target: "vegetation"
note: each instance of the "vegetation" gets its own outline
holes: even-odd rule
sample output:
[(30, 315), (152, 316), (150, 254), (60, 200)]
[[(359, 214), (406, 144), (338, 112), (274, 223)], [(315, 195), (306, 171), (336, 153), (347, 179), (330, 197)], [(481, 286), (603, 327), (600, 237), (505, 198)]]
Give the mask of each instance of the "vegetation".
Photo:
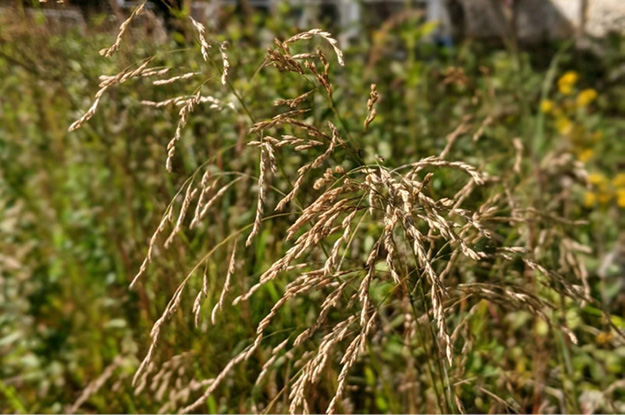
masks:
[(623, 82), (618, 69), (625, 57), (618, 38), (597, 44), (604, 52), (590, 61), (569, 43), (538, 51), (511, 46), (494, 48), (469, 41), (443, 48), (428, 40), (434, 28), (420, 23), (419, 13), (406, 12), (378, 27), (365, 25), (360, 37), (342, 50), (329, 32), (294, 27), (287, 8), (270, 20), (233, 18), (222, 28), (210, 29), (184, 15), (171, 41), (159, 42), (150, 30), (151, 13), (137, 10), (117, 34), (100, 17), (87, 29), (51, 30), (41, 16), (1, 16), (0, 27), (0, 408), (1, 412), (443, 412), (625, 412), (625, 370), (622, 213), (625, 208)]

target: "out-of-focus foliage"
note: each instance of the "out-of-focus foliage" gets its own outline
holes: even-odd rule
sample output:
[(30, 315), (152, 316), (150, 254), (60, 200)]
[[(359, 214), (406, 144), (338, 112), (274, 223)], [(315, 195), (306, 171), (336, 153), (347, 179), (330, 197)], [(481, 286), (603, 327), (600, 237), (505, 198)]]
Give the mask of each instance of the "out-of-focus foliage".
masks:
[[(247, 126), (233, 114), (197, 110), (182, 138), (174, 174), (164, 172), (165, 148), (177, 124), (177, 109), (158, 111), (140, 104), (141, 99), (157, 101), (181, 94), (176, 84), (156, 90), (148, 78), (123, 85), (106, 95), (96, 116), (80, 131), (68, 135), (67, 128), (90, 104), (101, 74), (114, 74), (139, 59), (156, 53), (159, 62), (188, 72), (204, 67), (190, 34), (175, 33), (166, 45), (156, 43), (140, 29), (110, 61), (97, 54), (114, 39), (101, 17), (87, 27), (53, 31), (42, 17), (0, 16), (0, 412), (67, 412), (85, 389), (110, 368), (114, 369), (104, 385), (77, 408), (87, 412), (155, 412), (168, 401), (168, 384), (213, 376), (243, 345), (236, 342), (252, 335), (255, 325), (282, 291), (278, 282), (267, 290), (268, 303), (256, 302), (228, 309), (215, 328), (206, 321), (196, 330), (189, 315), (178, 312), (166, 329), (160, 354), (175, 358), (160, 380), (136, 394), (129, 382), (148, 343), (148, 333), (189, 264), (236, 228), (253, 220), (255, 195), (229, 193), (223, 212), (198, 233), (182, 238), (169, 250), (160, 252), (145, 282), (132, 291), (127, 286), (144, 257), (147, 241), (183, 180), (206, 159), (253, 173), (257, 162), (253, 153), (244, 151)], [(337, 110), (353, 131), (360, 131), (370, 84), (375, 81), (381, 96), (377, 118), (361, 141), (363, 153), (401, 162), (440, 153), (446, 142), (445, 137), (463, 123), (473, 128), (461, 135), (454, 151), (460, 158), (501, 176), (516, 154), (513, 139), (520, 137), (528, 170), (536, 166), (537, 174), (518, 186), (526, 196), (546, 205), (561, 202), (567, 217), (589, 221), (569, 235), (590, 248), (584, 255), (592, 297), (600, 299), (618, 327), (625, 328), (625, 233), (624, 229), (625, 197), (625, 84), (616, 69), (625, 62), (625, 49), (617, 42), (603, 46), (607, 52), (588, 63), (582, 53), (567, 47), (516, 52), (467, 42), (445, 48), (426, 40), (432, 28), (420, 23), (417, 15), (407, 14), (380, 27), (366, 27), (347, 50), (348, 66), (334, 73)], [(485, 301), (470, 320), (473, 349), (466, 357), (462, 402), (467, 412), (510, 411), (625, 411), (625, 345), (601, 320), (599, 310), (588, 305), (580, 312), (560, 316), (581, 340), (567, 348), (527, 312), (505, 309)], [(273, 100), (303, 92), (301, 82), (268, 70), (256, 72), (273, 37), (285, 38), (297, 32), (286, 8), (276, 18), (234, 18), (212, 37), (228, 41), (233, 83), (253, 115), (271, 116)], [(363, 361), (353, 374), (362, 391), (357, 407), (370, 412), (437, 411), (431, 390), (420, 390), (421, 399), (390, 387), (386, 380), (407, 370), (401, 339), (388, 338), (396, 346)], [(245, 412), (259, 396), (280, 396), (268, 386), (254, 389), (244, 367), (233, 374), (229, 387), (207, 401), (206, 412)], [(250, 275), (258, 275), (281, 249), (280, 230), (265, 226), (256, 254), (241, 268)], [(316, 305), (301, 299), (282, 313), (283, 331), (308, 324)], [(211, 279), (209, 302), (213, 305), (228, 255), (225, 249), (208, 263)], [(589, 173), (587, 183), (581, 183), (556, 163), (562, 159), (582, 161)], [(423, 380), (423, 351), (416, 351), (416, 378)], [(433, 181), (434, 190), (453, 185), (453, 175)], [(335, 388), (328, 377), (327, 389)]]

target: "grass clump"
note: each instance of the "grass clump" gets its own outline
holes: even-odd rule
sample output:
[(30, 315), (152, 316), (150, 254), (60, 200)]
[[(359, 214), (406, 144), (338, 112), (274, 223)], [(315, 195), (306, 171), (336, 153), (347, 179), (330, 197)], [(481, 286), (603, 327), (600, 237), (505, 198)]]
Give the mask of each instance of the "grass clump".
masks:
[[(563, 132), (544, 118), (555, 109), (528, 92), (541, 87), (540, 77), (522, 57), (493, 54), (490, 67), (459, 61), (447, 66), (443, 55), (428, 63), (415, 55), (415, 45), (384, 45), (375, 50), (381, 61), (359, 59), (358, 49), (342, 51), (330, 33), (319, 29), (280, 35), (265, 51), (233, 36), (229, 42), (190, 19), (187, 27), (199, 46), (171, 53), (139, 42), (130, 47), (145, 58), (135, 60), (121, 41), (102, 51), (124, 70), (99, 77), (93, 101), (71, 105), (77, 116), (70, 135), (59, 132), (58, 141), (79, 140), (70, 150), (58, 149), (64, 156), (93, 157), (89, 142), (113, 132), (112, 146), (96, 144), (109, 158), (92, 167), (80, 159), (69, 164), (78, 170), (59, 176), (58, 182), (95, 192), (82, 201), (125, 205), (122, 218), (103, 211), (106, 226), (95, 226), (98, 216), (86, 212), (85, 226), (117, 242), (105, 247), (120, 256), (114, 289), (126, 311), (118, 323), (134, 325), (120, 334), (104, 333), (114, 347), (80, 377), (70, 370), (61, 379), (75, 378), (78, 392), (58, 398), (67, 411), (124, 409), (130, 411), (407, 412), (580, 411), (596, 386), (608, 381), (606, 392), (592, 404), (608, 410), (618, 401), (620, 320), (609, 314), (617, 303), (599, 297), (589, 229), (600, 229), (582, 199), (588, 190), (587, 160), (544, 139)], [(602, 370), (587, 363), (605, 347), (611, 351)], [(56, 205), (56, 212), (74, 212), (75, 193)], [(109, 178), (93, 176), (100, 172), (117, 180), (111, 195), (102, 192)], [(39, 189), (45, 187), (33, 177), (16, 189)], [(19, 407), (20, 395), (10, 386), (1, 390)], [(35, 200), (10, 194), (9, 204)], [(60, 235), (57, 240), (86, 242), (82, 237)], [(391, 59), (392, 53), (408, 51), (405, 59)], [(396, 23), (409, 40), (411, 27)], [(55, 259), (58, 268), (71, 269), (63, 259)], [(89, 319), (112, 324), (112, 319), (93, 316)], [(69, 217), (61, 232), (77, 222)], [(23, 263), (35, 260), (26, 252)], [(78, 283), (81, 270), (71, 278)]]

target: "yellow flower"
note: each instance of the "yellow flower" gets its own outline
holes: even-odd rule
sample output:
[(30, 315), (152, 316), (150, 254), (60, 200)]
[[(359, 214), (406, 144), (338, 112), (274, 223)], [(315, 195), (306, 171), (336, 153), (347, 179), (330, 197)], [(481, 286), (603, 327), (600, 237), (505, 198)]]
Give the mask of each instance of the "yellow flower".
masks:
[(588, 182), (595, 185), (599, 185), (605, 182), (606, 180), (605, 176), (599, 173), (592, 173), (588, 175)]
[(616, 194), (617, 199), (617, 203), (619, 207), (625, 208), (625, 188), (620, 188), (622, 189), (617, 189)]
[(546, 99), (541, 101), (540, 108), (543, 113), (548, 113), (552, 111), (554, 107), (554, 102), (548, 99)]
[(559, 79), (559, 83), (562, 83), (575, 84), (579, 78), (578, 74), (574, 71), (568, 71)]
[(595, 154), (594, 150), (590, 149), (583, 149), (578, 155), (578, 159), (582, 162), (584, 163), (588, 161), (593, 158)]
[(584, 205), (587, 207), (591, 207), (595, 205), (597, 201), (597, 195), (593, 192), (586, 192), (585, 195), (584, 201)]
[(561, 93), (565, 95), (569, 95), (572, 93), (573, 89), (572, 90), (572, 85), (566, 84), (559, 84), (559, 89)]
[(566, 95), (570, 95), (573, 91), (573, 87), (576, 83), (579, 77), (577, 73), (573, 71), (567, 71), (558, 81), (558, 85), (560, 92)]
[(556, 127), (559, 133), (563, 135), (567, 135), (571, 132), (573, 128), (573, 124), (569, 118), (565, 117), (559, 117), (556, 121)]
[(620, 188), (625, 188), (625, 173), (619, 173), (613, 178), (612, 182), (615, 187)]
[(577, 99), (577, 106), (580, 107), (586, 107), (596, 99), (598, 95), (595, 89), (585, 89), (578, 94)]

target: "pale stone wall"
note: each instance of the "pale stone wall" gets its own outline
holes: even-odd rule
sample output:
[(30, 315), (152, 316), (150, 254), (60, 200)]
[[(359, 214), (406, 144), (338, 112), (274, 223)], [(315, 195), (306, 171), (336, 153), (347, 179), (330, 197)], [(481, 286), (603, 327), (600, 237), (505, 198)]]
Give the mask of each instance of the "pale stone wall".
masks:
[[(513, 30), (520, 40), (531, 41), (546, 39), (562, 39), (571, 37), (583, 32), (591, 36), (601, 37), (610, 32), (617, 32), (625, 34), (625, 0), (587, 0), (586, 11), (582, 0), (455, 0), (460, 2), (464, 10), (464, 34), (471, 37), (484, 38), (500, 36)], [(506, 14), (510, 9), (500, 6), (503, 2), (514, 6), (514, 18)]]
[(507, 23), (498, 8), (493, 6), (491, 0), (460, 0), (464, 13), (464, 35), (471, 37), (485, 38), (490, 37), (497, 37), (506, 33), (507, 29)]
[(625, 33), (625, 0), (589, 0), (589, 6), (587, 12), (585, 31), (592, 36), (603, 36), (610, 32), (614, 32)]

